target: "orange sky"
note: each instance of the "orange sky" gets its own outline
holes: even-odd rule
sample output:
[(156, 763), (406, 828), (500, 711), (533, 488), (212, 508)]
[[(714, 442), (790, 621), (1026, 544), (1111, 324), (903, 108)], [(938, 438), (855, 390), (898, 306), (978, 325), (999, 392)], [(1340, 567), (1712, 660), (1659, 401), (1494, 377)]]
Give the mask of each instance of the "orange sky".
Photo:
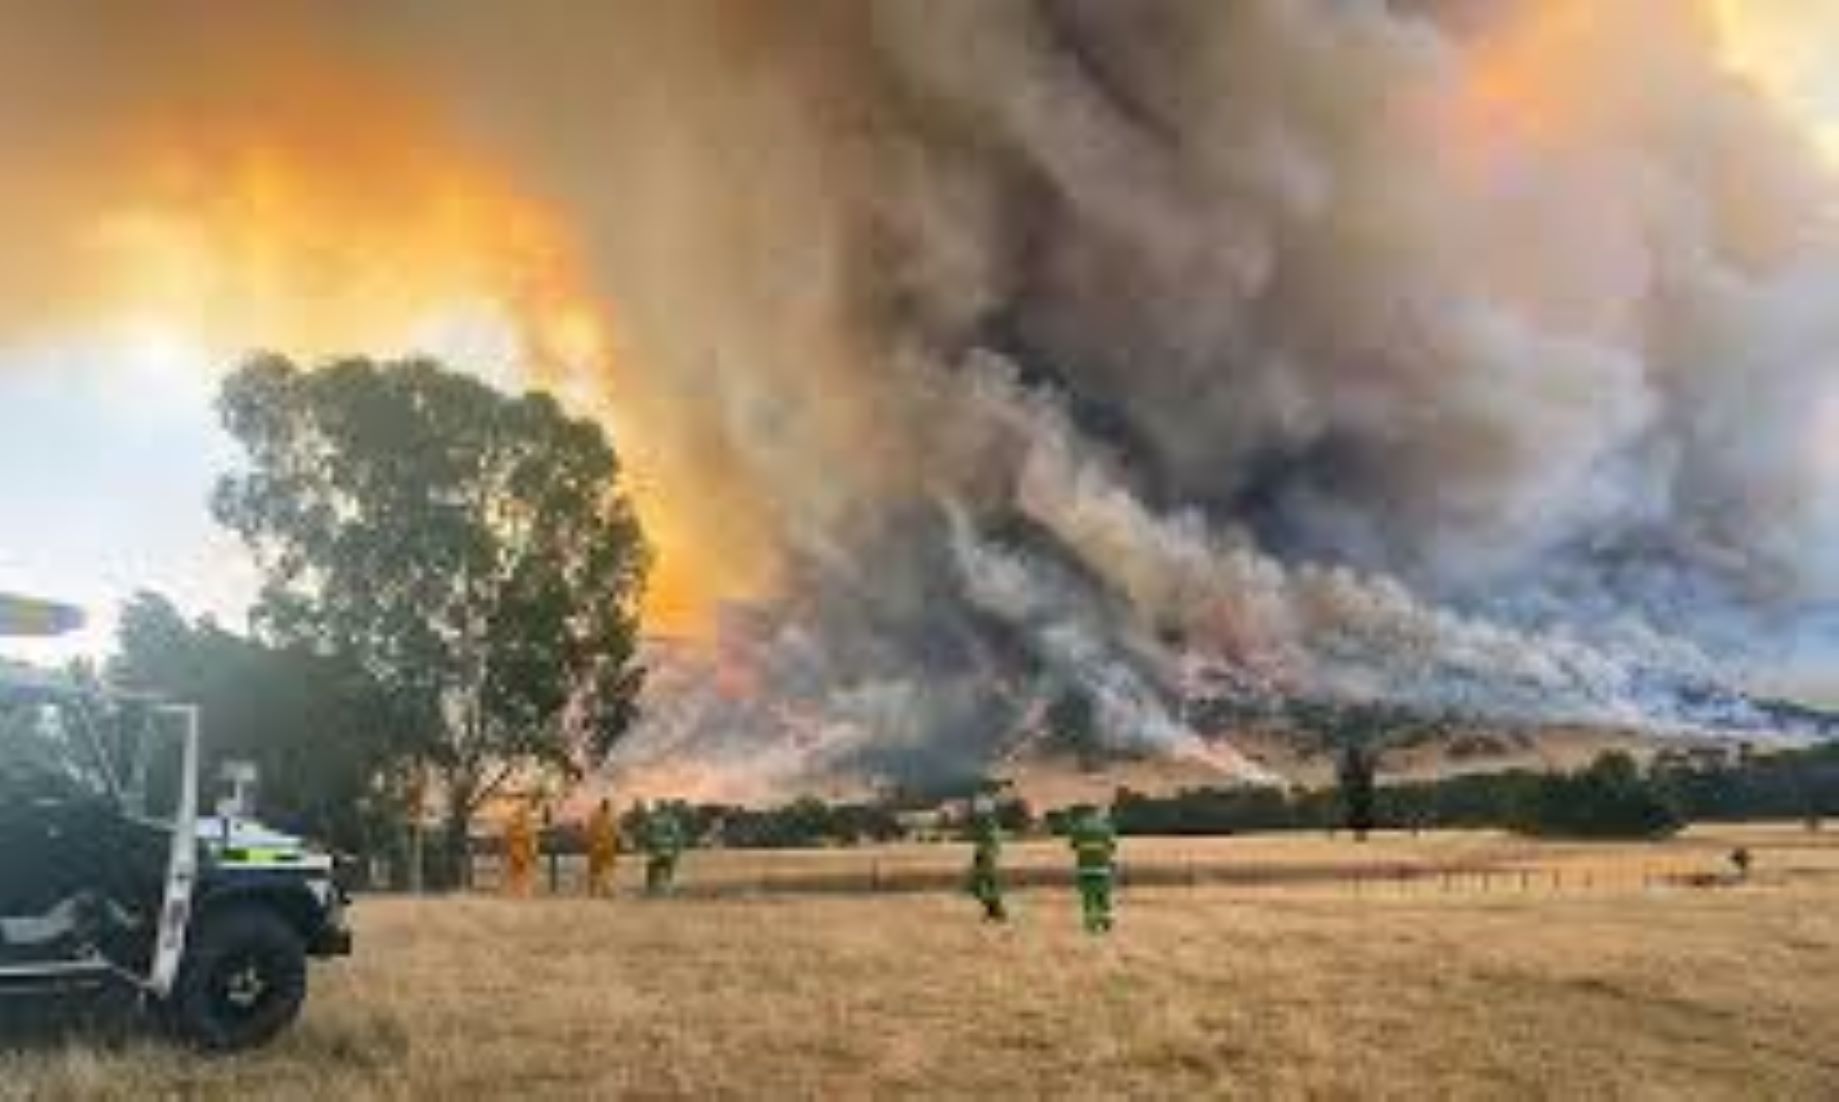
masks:
[(715, 598), (699, 580), (732, 574), (708, 562), (713, 553), (666, 508), (641, 435), (620, 431), (613, 311), (591, 288), (569, 226), (536, 198), (520, 191), (512, 174), (457, 141), (433, 114), (398, 87), (340, 64), (305, 60), (242, 72), (207, 100), (179, 98), (117, 121), (76, 171), (113, 182), (107, 201), (78, 220), (69, 251), (81, 277), (63, 298), (55, 325), (131, 333), (135, 342), (181, 350), (207, 371), (224, 370), (257, 345), (309, 359), (357, 350), (386, 354), (454, 346), (451, 338), (429, 341), (428, 334), (458, 332), (471, 349), (465, 367), (485, 370), (502, 386), (547, 385), (576, 407), (611, 421), (657, 557), (646, 608), (652, 630), (698, 632)]

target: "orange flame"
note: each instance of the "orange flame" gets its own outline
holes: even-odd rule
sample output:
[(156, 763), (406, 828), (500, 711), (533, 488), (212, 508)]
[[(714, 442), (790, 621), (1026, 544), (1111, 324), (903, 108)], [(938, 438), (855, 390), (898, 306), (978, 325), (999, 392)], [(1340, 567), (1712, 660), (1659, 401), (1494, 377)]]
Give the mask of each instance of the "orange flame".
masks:
[(1490, 152), (1502, 149), (1533, 150), (1554, 146), (1571, 139), (1590, 108), (1590, 83), (1578, 78), (1596, 64), (1592, 54), (1606, 45), (1603, 7), (1588, 0), (1551, 0), (1522, 8), (1490, 27), (1467, 55), (1445, 119), (1459, 151)]
[(137, 337), (167, 336), (226, 365), (258, 346), (310, 360), (335, 355), (447, 351), (437, 334), (455, 326), (474, 339), (477, 365), (508, 372), (493, 379), (504, 385), (542, 385), (613, 426), (639, 511), (658, 553), (645, 611), (651, 630), (699, 633), (712, 600), (701, 580), (716, 575), (690, 526), (667, 509), (643, 440), (619, 433), (616, 362), (621, 356), (608, 307), (593, 291), (570, 224), (479, 149), (468, 147), (425, 103), (379, 76), (293, 47), (261, 65), (211, 74), (206, 93), (151, 102), (90, 143), (86, 176), (106, 181), (102, 208), (88, 211), (71, 247), (71, 269), (78, 274), (53, 325), (126, 325)]

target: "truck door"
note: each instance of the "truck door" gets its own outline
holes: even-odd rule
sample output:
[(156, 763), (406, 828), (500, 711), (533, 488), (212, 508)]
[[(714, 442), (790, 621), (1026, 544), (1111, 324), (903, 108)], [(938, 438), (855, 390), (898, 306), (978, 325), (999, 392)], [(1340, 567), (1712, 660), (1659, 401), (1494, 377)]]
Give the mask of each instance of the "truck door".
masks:
[(39, 915), (77, 891), (92, 877), (85, 869), (87, 842), (99, 822), (113, 816), (114, 798), (105, 775), (87, 747), (77, 745), (57, 704), (40, 701), (22, 701), (0, 706), (0, 916)]
[(146, 828), (124, 817), (111, 774), (92, 740), (83, 736), (74, 702), (52, 698), (0, 699), (0, 924), (0, 939), (12, 959), (35, 953), (55, 957), (77, 947), (116, 942), (156, 906), (162, 864), (148, 855), (158, 840), (148, 838)]

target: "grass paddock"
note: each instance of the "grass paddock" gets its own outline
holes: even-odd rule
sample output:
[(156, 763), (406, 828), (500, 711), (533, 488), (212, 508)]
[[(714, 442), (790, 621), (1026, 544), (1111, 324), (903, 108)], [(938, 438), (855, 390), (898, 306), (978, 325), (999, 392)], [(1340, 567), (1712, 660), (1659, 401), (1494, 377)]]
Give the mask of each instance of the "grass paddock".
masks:
[[(1050, 887), (1019, 893), (1012, 926), (979, 925), (972, 902), (952, 894), (804, 895), (617, 901), (369, 898), (359, 904), (359, 955), (316, 971), (312, 1002), (300, 1026), (267, 1051), (207, 1061), (140, 1036), (30, 1038), (0, 1050), (0, 1097), (208, 1097), (387, 1098), (521, 1096), (873, 1097), (988, 1094), (1033, 1097), (1422, 1097), (1830, 1097), (1839, 1078), (1839, 841), (1777, 827), (1703, 832), (1658, 846), (1552, 847), (1474, 836), (1380, 840), (1360, 849), (1445, 857), (1480, 846), (1521, 846), (1515, 861), (1603, 878), (1582, 891), (1361, 890), (1328, 881), (1272, 890), (1225, 884), (1126, 890), (1116, 935), (1084, 936), (1071, 893)], [(1610, 875), (1675, 859), (1713, 868), (1733, 840), (1756, 851), (1760, 875), (1751, 885), (1704, 889)], [(1297, 837), (1259, 842), (1289, 862), (1344, 861), (1352, 843)]]

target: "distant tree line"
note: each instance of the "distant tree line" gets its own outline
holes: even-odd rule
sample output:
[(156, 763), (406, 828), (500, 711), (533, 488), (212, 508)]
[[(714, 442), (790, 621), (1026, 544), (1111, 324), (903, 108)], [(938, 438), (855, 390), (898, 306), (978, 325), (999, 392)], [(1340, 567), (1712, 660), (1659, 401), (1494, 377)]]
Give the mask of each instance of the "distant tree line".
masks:
[[(889, 791), (872, 800), (832, 802), (809, 796), (778, 805), (762, 808), (715, 802), (672, 800), (632, 803), (619, 818), (620, 833), (630, 846), (641, 838), (647, 816), (663, 811), (675, 817), (682, 828), (686, 843), (693, 848), (794, 849), (845, 847), (924, 838), (957, 838), (969, 830), (969, 803), (916, 805), (910, 792)], [(1026, 802), (1010, 795), (993, 798), (993, 809), (999, 825), (1011, 835), (1026, 835), (1038, 825), (1032, 810)], [(584, 822), (556, 821), (548, 826), (544, 843), (546, 850), (564, 854), (586, 852)]]
[[(913, 817), (918, 809), (905, 806), (891, 793), (875, 800), (832, 802), (809, 796), (773, 807), (755, 808), (723, 803), (671, 801), (651, 805), (635, 804), (621, 817), (621, 832), (628, 838), (639, 838), (644, 816), (663, 807), (678, 818), (691, 845), (743, 849), (781, 849), (843, 847), (897, 841), (928, 833)], [(1035, 825), (1032, 811), (1024, 801), (1009, 796), (994, 801), (996, 817), (1004, 829), (1014, 834), (1026, 833)], [(953, 836), (966, 828), (963, 805), (955, 805), (942, 810), (929, 806), (931, 833)], [(565, 838), (564, 849), (574, 844)]]
[[(1608, 751), (1586, 767), (1571, 772), (1518, 770), (1460, 775), (1437, 780), (1379, 784), (1370, 776), (1378, 756), (1370, 751), (1343, 759), (1335, 786), (1308, 789), (1267, 786), (1204, 787), (1158, 797), (1120, 788), (1111, 802), (1119, 832), (1139, 836), (1199, 836), (1294, 830), (1407, 830), (1437, 828), (1504, 829), (1542, 838), (1664, 838), (1691, 821), (1803, 819), (1814, 825), (1839, 812), (1839, 742), (1810, 748), (1731, 756), (1709, 751), (1662, 752), (1645, 769), (1626, 753)], [(986, 781), (955, 793), (922, 827), (913, 815), (926, 806), (909, 792), (892, 792), (875, 801), (830, 804), (811, 797), (766, 810), (715, 804), (672, 804), (697, 843), (740, 848), (803, 848), (853, 845), (921, 836), (955, 837), (962, 831), (968, 795), (991, 788)], [(1002, 795), (994, 800), (998, 819), (1010, 834), (1063, 834), (1070, 812), (1058, 808), (1037, 816), (1024, 800)]]
[[(1839, 813), (1839, 742), (1813, 747), (1739, 756), (1733, 761), (1714, 753), (1663, 752), (1644, 770), (1626, 753), (1606, 752), (1584, 769), (1568, 773), (1515, 770), (1379, 785), (1372, 789), (1369, 826), (1382, 829), (1457, 828), (1507, 829), (1539, 837), (1664, 837), (1690, 822), (1804, 818), (1812, 825)], [(1113, 811), (1121, 833), (1143, 835), (1209, 835), (1281, 830), (1351, 828), (1349, 793), (1341, 787), (1309, 790), (1268, 787), (1196, 788), (1160, 798), (1120, 789)]]
[[(811, 848), (834, 845), (851, 845), (889, 841), (902, 837), (903, 831), (898, 815), (885, 804), (870, 802), (829, 803), (812, 796), (772, 808), (750, 808), (728, 804), (672, 802), (665, 805), (677, 815), (691, 844), (750, 849), (773, 848)], [(628, 836), (636, 837), (645, 808), (641, 804), (626, 815), (621, 825)]]

